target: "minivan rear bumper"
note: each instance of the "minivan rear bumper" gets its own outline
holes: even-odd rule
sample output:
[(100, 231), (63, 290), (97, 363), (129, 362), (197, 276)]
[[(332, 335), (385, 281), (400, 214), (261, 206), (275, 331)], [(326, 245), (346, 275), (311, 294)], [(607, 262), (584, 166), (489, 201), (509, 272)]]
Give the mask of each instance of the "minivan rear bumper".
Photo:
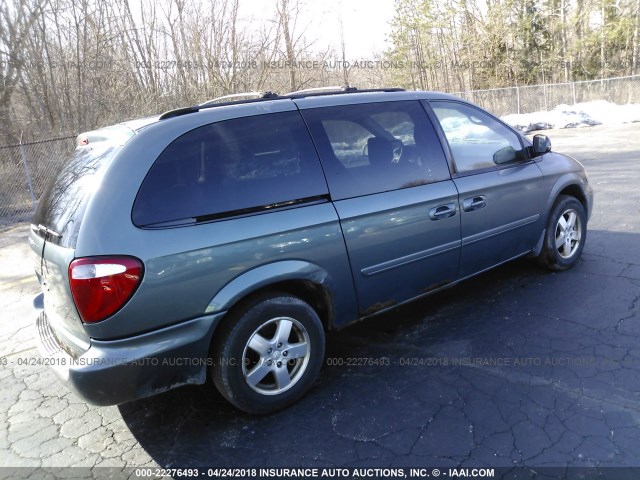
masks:
[(38, 346), (46, 364), (50, 365), (58, 377), (88, 403), (104, 406), (124, 403), (157, 394), (184, 385), (205, 383), (208, 368), (212, 361), (209, 357), (209, 349), (214, 330), (223, 313), (201, 317), (158, 330), (133, 337), (109, 341), (100, 341), (92, 339), (90, 348), (75, 359), (61, 348), (43, 310), (36, 321), (40, 339)]

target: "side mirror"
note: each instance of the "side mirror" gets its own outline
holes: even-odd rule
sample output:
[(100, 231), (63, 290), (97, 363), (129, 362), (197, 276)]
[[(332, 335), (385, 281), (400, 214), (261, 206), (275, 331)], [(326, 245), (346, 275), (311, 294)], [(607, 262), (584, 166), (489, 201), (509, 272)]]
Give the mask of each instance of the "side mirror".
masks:
[(546, 135), (538, 134), (533, 137), (533, 150), (536, 155), (542, 155), (551, 151), (551, 141)]

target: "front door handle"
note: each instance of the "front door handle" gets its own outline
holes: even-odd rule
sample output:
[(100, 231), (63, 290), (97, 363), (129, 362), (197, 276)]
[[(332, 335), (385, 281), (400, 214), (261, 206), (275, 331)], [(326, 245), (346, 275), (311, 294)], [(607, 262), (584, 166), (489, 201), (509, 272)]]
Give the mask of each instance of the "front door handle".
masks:
[(439, 220), (448, 218), (454, 216), (456, 212), (456, 207), (455, 203), (450, 203), (436, 207), (435, 207), (430, 210), (429, 215), (431, 220)]
[(486, 207), (486, 200), (485, 196), (473, 196), (475, 197), (468, 198), (463, 201), (463, 210), (466, 212), (477, 210)]

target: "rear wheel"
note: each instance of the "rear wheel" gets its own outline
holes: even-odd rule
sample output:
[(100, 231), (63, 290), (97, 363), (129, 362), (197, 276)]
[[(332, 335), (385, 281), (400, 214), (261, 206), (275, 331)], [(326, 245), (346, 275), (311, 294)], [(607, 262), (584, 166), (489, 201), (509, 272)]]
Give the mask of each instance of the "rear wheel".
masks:
[(212, 378), (220, 393), (236, 407), (250, 413), (262, 414), (277, 411), (295, 402), (307, 392), (314, 382), (320, 370), (324, 356), (324, 333), (321, 321), (313, 308), (298, 298), (284, 293), (260, 297), (231, 314), (220, 327), (212, 348), (213, 361)]
[(586, 214), (583, 206), (576, 198), (562, 195), (558, 197), (550, 215), (542, 251), (538, 258), (541, 263), (548, 268), (556, 271), (569, 269), (575, 265), (582, 252), (586, 238)]

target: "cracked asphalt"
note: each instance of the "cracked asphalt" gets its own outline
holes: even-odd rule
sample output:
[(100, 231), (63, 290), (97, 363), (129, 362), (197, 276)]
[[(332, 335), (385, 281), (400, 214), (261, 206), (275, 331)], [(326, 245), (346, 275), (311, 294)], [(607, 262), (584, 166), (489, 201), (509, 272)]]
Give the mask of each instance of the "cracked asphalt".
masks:
[(39, 290), (27, 259), (26, 224), (0, 232), (0, 466), (228, 467), (301, 466), (585, 467), (640, 466), (640, 125), (634, 125), (548, 132), (556, 150), (575, 156), (586, 166), (597, 196), (582, 260), (571, 272), (549, 273), (523, 258), (444, 292), (328, 337), (327, 361), (316, 386), (302, 401), (284, 412), (256, 418), (232, 409), (212, 388), (188, 387), (118, 407), (96, 407), (85, 404), (58, 382), (48, 368), (37, 364), (34, 300)]

